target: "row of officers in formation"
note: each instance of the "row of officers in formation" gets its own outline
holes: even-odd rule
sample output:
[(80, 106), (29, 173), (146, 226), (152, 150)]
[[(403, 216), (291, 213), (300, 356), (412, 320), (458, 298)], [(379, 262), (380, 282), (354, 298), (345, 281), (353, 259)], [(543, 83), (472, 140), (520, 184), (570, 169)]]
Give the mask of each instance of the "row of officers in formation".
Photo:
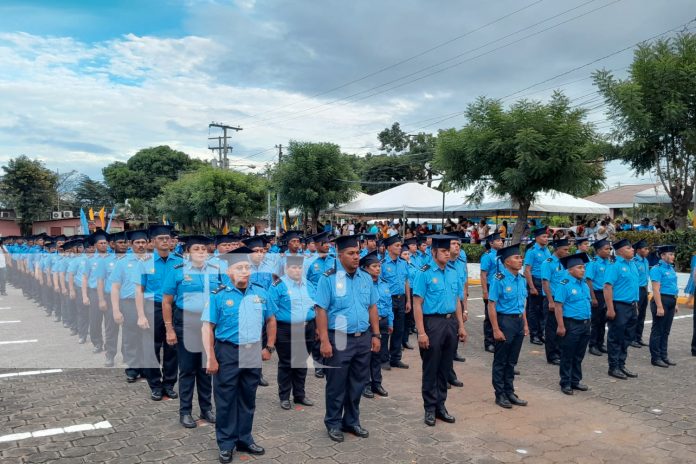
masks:
[[(411, 348), (408, 335), (415, 332), (422, 362), (422, 394), (426, 425), (456, 422), (445, 406), (449, 387), (462, 385), (454, 370), (458, 344), (467, 340), (467, 261), (458, 236), (430, 235), (403, 240), (398, 235), (379, 241), (373, 235), (330, 237), (327, 232), (307, 237), (290, 230), (277, 242), (274, 236), (179, 236), (170, 226), (156, 225), (148, 229), (109, 234), (99, 230), (86, 237), (6, 237), (4, 244), (9, 253), (10, 282), (41, 305), (83, 343), (91, 342), (95, 353), (105, 352), (105, 366), (114, 367), (120, 331), (127, 382), (145, 377), (155, 402), (166, 396), (180, 399), (180, 423), (187, 428), (197, 427), (191, 408), (196, 391), (201, 419), (215, 424), (220, 462), (231, 462), (234, 449), (258, 455), (265, 452), (251, 437), (257, 386), (267, 386), (260, 365), (277, 351), (279, 407), (288, 411), (292, 403), (313, 406), (304, 389), (309, 366), (318, 378), (326, 378), (324, 422), (330, 439), (341, 442), (347, 432), (364, 438), (370, 434), (360, 425), (360, 397), (388, 396), (382, 382), (382, 370), (410, 367), (402, 361), (402, 350)], [(499, 234), (488, 235), (481, 263), (481, 280), (485, 308), (484, 349), (493, 353), (492, 378), (496, 404), (506, 409), (528, 404), (515, 393), (514, 380), (523, 339), (529, 335), (531, 344), (544, 344), (548, 363), (559, 365), (561, 391), (568, 394), (589, 389), (582, 381), (582, 362), (588, 347), (592, 355), (608, 354), (609, 375), (623, 380), (638, 376), (626, 367), (629, 346), (643, 346), (643, 324), (648, 303), (648, 278), (652, 283), (652, 325), (649, 342), (652, 364), (663, 368), (676, 364), (668, 357), (668, 340), (678, 292), (674, 261), (675, 246), (657, 247), (658, 262), (650, 268), (646, 243), (594, 241), (594, 259), (588, 256), (589, 241), (578, 238), (574, 255), (567, 240), (554, 241), (550, 253), (546, 228), (534, 230), (535, 243), (522, 256), (519, 243), (505, 248)], [(605, 323), (609, 328), (605, 346)]]

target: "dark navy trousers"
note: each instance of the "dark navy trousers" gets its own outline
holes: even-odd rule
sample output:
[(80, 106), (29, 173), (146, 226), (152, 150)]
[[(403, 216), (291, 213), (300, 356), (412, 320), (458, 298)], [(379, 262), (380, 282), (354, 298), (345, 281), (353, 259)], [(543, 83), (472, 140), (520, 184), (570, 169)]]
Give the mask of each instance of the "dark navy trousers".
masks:
[(522, 314), (509, 315), (500, 313), (497, 313), (498, 326), (505, 336), (505, 341), (496, 341), (492, 371), (492, 381), (496, 396), (496, 398), (513, 393), (514, 393), (514, 369), (518, 362), (521, 349), (524, 338), (524, 320)]
[(611, 370), (625, 367), (625, 363), (627, 358), (628, 347), (633, 340), (637, 315), (636, 304), (614, 301), (615, 319), (608, 321), (607, 345), (609, 368)]
[(651, 361), (655, 361), (668, 359), (668, 340), (675, 312), (676, 304), (676, 297), (671, 295), (661, 294), (661, 299), (664, 310), (664, 316), (657, 316), (657, 307), (654, 299), (651, 303), (651, 310), (653, 321), (650, 336), (649, 346), (651, 355)]
[(590, 320), (582, 320), (564, 317), (563, 320), (566, 333), (563, 337), (558, 337), (560, 349), (560, 387), (569, 387), (578, 385), (582, 379), (582, 364), (590, 337)]

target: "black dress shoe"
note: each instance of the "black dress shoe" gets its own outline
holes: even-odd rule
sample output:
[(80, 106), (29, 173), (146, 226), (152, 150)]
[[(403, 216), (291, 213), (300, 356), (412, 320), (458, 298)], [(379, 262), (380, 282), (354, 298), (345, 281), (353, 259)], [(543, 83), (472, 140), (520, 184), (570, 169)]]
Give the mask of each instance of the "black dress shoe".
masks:
[(328, 429), (328, 435), (331, 440), (339, 443), (344, 441), (344, 436), (342, 432), (338, 429)]
[(608, 352), (606, 346), (604, 345), (602, 345), (596, 348), (602, 353), (606, 353), (605, 354)]
[(408, 343), (403, 343), (402, 346), (405, 349), (412, 350), (415, 348), (412, 345), (407, 342)]
[(514, 375), (520, 375), (520, 373), (519, 369), (515, 368), (513, 369)]
[(259, 386), (264, 387), (268, 387), (269, 385), (268, 381), (262, 376), (260, 377)]
[(191, 429), (197, 427), (197, 425), (195, 421), (192, 416), (193, 415), (188, 414), (180, 416), (180, 422), (183, 427)]
[(663, 358), (662, 361), (670, 366), (676, 366), (677, 364), (669, 359), (670, 358)]
[(464, 386), (463, 382), (457, 379), (456, 379), (449, 382), (450, 385), (456, 387), (462, 387)]
[(171, 399), (175, 399), (179, 397), (178, 393), (171, 387), (165, 387), (163, 388), (164, 394)]
[(381, 365), (381, 369), (383, 370), (390, 371), (391, 369), (391, 367), (389, 363), (382, 363)]
[(211, 424), (215, 424), (216, 422), (216, 417), (215, 413), (211, 410), (207, 411), (205, 411), (201, 413), (200, 418)]
[(126, 379), (127, 383), (132, 383), (136, 382), (137, 378), (138, 378), (137, 376), (127, 375)]
[(639, 375), (631, 371), (624, 367), (621, 367), (620, 369), (623, 374), (630, 378), (637, 378), (638, 376)]
[(374, 394), (371, 389), (370, 387), (365, 387), (362, 393), (363, 397), (370, 399), (374, 398)]
[(596, 347), (592, 346), (594, 347), (590, 347), (589, 352), (591, 355), (598, 356), (602, 356), (602, 352)]
[(635, 348), (641, 348), (643, 345), (636, 341), (633, 341), (628, 345)]
[(219, 453), (219, 462), (225, 464), (232, 462), (233, 458), (233, 451), (231, 450), (220, 450)]
[(543, 343), (539, 338), (533, 337), (535, 338), (531, 338), (530, 341), (531, 344), (539, 345), (543, 345)]
[(494, 353), (495, 351), (494, 345), (488, 345), (485, 347), (485, 351), (490, 353)]
[(399, 361), (395, 363), (390, 363), (390, 366), (396, 368), (404, 369), (408, 369), (409, 367), (409, 365), (402, 362), (403, 361)]
[(264, 448), (254, 443), (246, 444), (238, 443), (236, 447), (238, 451), (243, 452), (254, 455), (262, 455), (266, 452)]
[(560, 388), (562, 392), (563, 393), (567, 395), (573, 395), (573, 389), (569, 386), (564, 386)]
[(643, 340), (638, 340), (638, 343), (642, 346), (649, 346), (649, 344), (642, 341)]
[(579, 383), (571, 386), (573, 390), (584, 391), (588, 391), (589, 389), (590, 388), (586, 385), (582, 383)]
[(106, 358), (104, 365), (106, 367), (114, 367), (115, 363), (114, 358)]
[(436, 418), (448, 423), (454, 423), (456, 419), (455, 418), (455, 417), (449, 414), (447, 410), (443, 408), (443, 409), (436, 411)]
[(436, 422), (435, 413), (433, 412), (425, 412), (424, 421), (425, 424), (429, 426), (435, 426)]
[(520, 399), (515, 393), (511, 393), (507, 395), (507, 397), (510, 403), (516, 406), (527, 406), (528, 402), (525, 400)]
[(314, 404), (313, 401), (310, 400), (305, 397), (301, 398), (294, 398), (294, 403), (310, 407), (315, 405)]
[(667, 363), (661, 360), (657, 360), (655, 361), (651, 361), (651, 364), (654, 366), (664, 368), (668, 368), (669, 366)]
[(466, 358), (458, 354), (457, 353), (453, 359), (453, 361), (461, 362), (465, 362), (466, 360)]
[(621, 370), (617, 369), (611, 369), (608, 371), (608, 375), (614, 377), (618, 379), (625, 380), (627, 379), (627, 377)]
[(556, 358), (553, 359), (548, 361), (546, 361), (550, 364), (558, 366), (560, 365), (560, 359)]
[(291, 408), (291, 404), (289, 400), (281, 400), (280, 403), (280, 407), (285, 410), (290, 410)]
[(152, 390), (151, 393), (151, 399), (154, 401), (161, 401), (163, 398), (163, 394), (161, 390)]
[(314, 374), (316, 378), (324, 378), (325, 376), (323, 369), (315, 369), (315, 374)]
[(376, 386), (378, 387), (372, 387), (372, 391), (373, 393), (383, 397), (387, 397), (388, 396), (388, 392), (380, 385)]
[(78, 331), (75, 329), (71, 329), (70, 332), (70, 336), (74, 336), (78, 334)]
[(100, 346), (94, 346), (92, 350), (92, 353), (97, 354), (102, 352), (103, 350), (104, 349)]
[(341, 429), (342, 432), (350, 433), (358, 437), (363, 438), (368, 438), (369, 436), (369, 432), (365, 429), (358, 425), (354, 426), (349, 426), (351, 427), (343, 426)]
[(499, 406), (506, 409), (510, 409), (512, 408), (512, 404), (510, 402), (507, 398), (508, 397), (500, 396), (496, 398), (495, 403)]

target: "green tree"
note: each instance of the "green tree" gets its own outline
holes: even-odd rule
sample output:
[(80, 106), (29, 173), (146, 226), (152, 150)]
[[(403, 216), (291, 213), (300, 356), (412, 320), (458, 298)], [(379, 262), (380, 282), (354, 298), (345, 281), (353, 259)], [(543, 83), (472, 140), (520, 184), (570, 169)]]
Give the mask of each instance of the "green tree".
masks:
[(94, 180), (84, 174), (80, 178), (74, 192), (74, 196), (79, 207), (91, 206), (100, 207), (113, 205), (114, 201), (109, 192), (109, 190), (103, 182)]
[(466, 113), (469, 123), (460, 130), (450, 129), (439, 133), (435, 162), (445, 173), (449, 185), (462, 188), (474, 186), (473, 202), (480, 201), (486, 192), (509, 196), (519, 207), (518, 218), (512, 236), (514, 242), (520, 240), (524, 230), (530, 206), (539, 192), (554, 190), (574, 194), (590, 185), (601, 183), (604, 177), (601, 152), (604, 144), (589, 124), (584, 122), (585, 110), (571, 108), (568, 99), (560, 93), (555, 93), (548, 104), (523, 100), (514, 104), (506, 111), (500, 101), (483, 98), (468, 106)]
[(693, 199), (696, 172), (696, 34), (685, 33), (672, 38), (644, 44), (638, 47), (629, 70), (629, 77), (623, 80), (617, 79), (607, 70), (599, 71), (594, 74), (595, 82), (609, 107), (609, 117), (615, 125), (614, 137), (617, 143), (616, 157), (626, 162), (639, 174), (655, 170), (671, 200), (674, 219), (679, 229), (686, 226), (687, 213)]
[(358, 180), (351, 166), (350, 156), (341, 153), (339, 146), (331, 143), (315, 143), (291, 141), (288, 148), (288, 153), (275, 171), (274, 182), (281, 193), (281, 200), (287, 207), (297, 207), (311, 214), (312, 218), (313, 230), (317, 231), (320, 212), (330, 206), (340, 204), (351, 200), (355, 196), (358, 184), (343, 181)]
[(126, 199), (135, 200), (130, 202), (135, 213), (140, 213), (146, 208), (153, 210), (154, 200), (161, 192), (163, 187), (185, 173), (207, 166), (205, 162), (192, 158), (184, 152), (174, 150), (167, 146), (158, 146), (140, 150), (125, 163), (121, 162), (115, 162), (107, 166), (102, 170), (105, 181), (114, 200), (123, 203)]
[(8, 205), (13, 208), (20, 219), (18, 221), (23, 234), (30, 233), (32, 222), (50, 213), (57, 198), (56, 186), (58, 181), (58, 175), (45, 167), (41, 161), (29, 159), (25, 154), (9, 161), (3, 168), (4, 175), (0, 184), (0, 190), (7, 200)]
[(179, 179), (164, 186), (156, 202), (160, 212), (166, 214), (182, 226), (208, 233), (214, 229), (221, 231), (226, 223), (245, 221), (256, 217), (265, 210), (268, 185), (264, 176), (223, 170), (208, 167), (182, 175)]

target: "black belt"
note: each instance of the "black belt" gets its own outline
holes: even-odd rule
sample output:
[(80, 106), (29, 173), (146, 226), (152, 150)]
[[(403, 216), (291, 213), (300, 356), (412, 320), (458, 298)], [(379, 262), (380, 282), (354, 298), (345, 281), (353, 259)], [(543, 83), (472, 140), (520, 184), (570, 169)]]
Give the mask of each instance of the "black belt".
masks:
[(589, 323), (590, 321), (590, 319), (580, 319), (567, 317), (563, 317), (563, 320), (567, 322), (567, 321), (583, 323)]
[(522, 318), (523, 315), (521, 313), (519, 314), (511, 314), (496, 312), (498, 318), (504, 317), (507, 318), (513, 318), (517, 319)]
[(405, 298), (405, 294), (402, 294), (398, 295), (391, 295), (392, 299), (400, 299)]
[(365, 332), (345, 333), (346, 332), (337, 331), (333, 329), (328, 329), (329, 333), (338, 333), (352, 337), (359, 337), (363, 335), (368, 333), (367, 331)]
[(422, 315), (425, 317), (434, 318), (443, 318), (448, 319), (454, 317), (455, 312), (452, 313), (442, 314), (426, 314)]
[(298, 322), (291, 323), (277, 320), (276, 323), (280, 326), (285, 326), (289, 327), (290, 326), (303, 324), (301, 325), (306, 326), (310, 323), (315, 321), (314, 320), (314, 319), (308, 321)]
[(229, 345), (236, 349), (242, 348), (243, 349), (249, 349), (254, 347), (260, 344), (261, 342), (260, 340), (256, 342), (252, 343), (244, 344), (241, 345), (237, 344), (227, 341), (217, 339), (216, 342), (219, 343), (226, 345)]

